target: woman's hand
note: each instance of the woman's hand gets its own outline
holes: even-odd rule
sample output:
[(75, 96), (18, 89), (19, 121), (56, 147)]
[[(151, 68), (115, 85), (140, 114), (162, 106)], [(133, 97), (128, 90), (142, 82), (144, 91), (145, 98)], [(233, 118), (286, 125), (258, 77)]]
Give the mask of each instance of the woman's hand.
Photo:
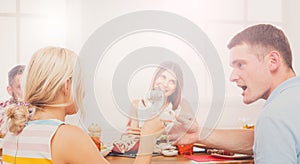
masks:
[(136, 127), (132, 127), (128, 126), (126, 129), (125, 134), (142, 135), (141, 134), (141, 128)]
[(155, 118), (148, 120), (145, 122), (141, 130), (141, 135), (144, 136), (154, 135), (158, 135), (162, 133), (164, 129), (164, 125), (163, 121), (161, 121), (159, 117), (155, 117)]
[(158, 118), (160, 117), (156, 117), (156, 118), (149, 120), (146, 121), (143, 126), (141, 130), (140, 141), (140, 145), (138, 153), (140, 155), (147, 155), (151, 154), (152, 156), (153, 149), (156, 143), (156, 138), (161, 135), (164, 130), (164, 126), (163, 122)]
[(143, 163), (143, 164), (147, 163), (151, 163), (152, 153), (156, 142), (156, 138), (160, 135), (161, 135), (164, 129), (164, 125), (162, 121), (158, 118), (160, 117), (156, 117), (156, 118), (148, 120), (145, 122), (141, 130), (140, 140), (140, 144), (138, 152), (138, 155), (135, 161), (135, 163)]

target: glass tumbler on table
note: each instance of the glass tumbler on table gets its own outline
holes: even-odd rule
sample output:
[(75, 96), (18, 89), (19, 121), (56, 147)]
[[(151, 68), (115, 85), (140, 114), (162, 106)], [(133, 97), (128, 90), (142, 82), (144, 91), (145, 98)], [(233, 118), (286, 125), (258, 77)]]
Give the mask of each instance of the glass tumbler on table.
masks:
[(94, 123), (90, 125), (88, 129), (89, 133), (89, 135), (97, 147), (100, 152), (101, 150), (101, 140), (100, 142), (101, 129), (99, 125), (98, 124), (94, 124)]
[(178, 150), (178, 154), (181, 155), (192, 155), (193, 153), (193, 146), (195, 145), (191, 144), (178, 144), (177, 146)]
[(175, 121), (176, 121), (175, 116), (175, 112), (172, 110), (167, 110), (169, 109), (165, 110), (161, 113), (159, 117), (160, 117), (160, 118), (164, 123), (165, 127), (164, 132), (165, 130), (166, 140), (166, 147), (164, 148), (170, 148), (172, 147), (172, 143), (170, 141), (168, 136), (170, 131), (171, 130), (173, 126)]

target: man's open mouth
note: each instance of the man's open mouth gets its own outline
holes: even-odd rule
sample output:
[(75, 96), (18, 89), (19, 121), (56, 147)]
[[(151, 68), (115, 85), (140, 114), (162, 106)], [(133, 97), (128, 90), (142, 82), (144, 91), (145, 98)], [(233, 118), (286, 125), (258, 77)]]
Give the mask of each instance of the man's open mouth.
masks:
[(241, 88), (245, 91), (247, 88), (247, 86), (241, 86)]

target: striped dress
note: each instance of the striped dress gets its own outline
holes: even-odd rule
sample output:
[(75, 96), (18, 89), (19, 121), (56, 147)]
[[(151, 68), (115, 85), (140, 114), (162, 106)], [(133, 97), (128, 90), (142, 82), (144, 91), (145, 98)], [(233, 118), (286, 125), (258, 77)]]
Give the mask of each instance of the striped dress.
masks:
[(11, 133), (7, 133), (4, 140), (3, 149), (3, 154), (2, 159), (4, 164), (53, 164), (51, 153), (51, 142), (52, 138), (56, 132), (57, 128), (65, 122), (54, 119), (50, 119), (48, 120), (37, 120), (28, 122), (27, 126), (23, 130), (19, 135), (15, 135)]

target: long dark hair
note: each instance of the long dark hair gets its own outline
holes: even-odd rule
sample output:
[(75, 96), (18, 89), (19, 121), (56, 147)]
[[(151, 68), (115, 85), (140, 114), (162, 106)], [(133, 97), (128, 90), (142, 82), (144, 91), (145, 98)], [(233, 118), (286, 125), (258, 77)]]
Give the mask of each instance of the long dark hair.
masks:
[(173, 107), (172, 109), (175, 110), (177, 109), (181, 101), (182, 90), (183, 84), (183, 76), (182, 71), (179, 65), (176, 63), (170, 61), (166, 61), (166, 62), (161, 63), (155, 73), (152, 82), (151, 87), (154, 88), (154, 84), (158, 77), (165, 71), (170, 71), (175, 74), (176, 78), (176, 88), (174, 93), (167, 98), (167, 101), (171, 103)]

